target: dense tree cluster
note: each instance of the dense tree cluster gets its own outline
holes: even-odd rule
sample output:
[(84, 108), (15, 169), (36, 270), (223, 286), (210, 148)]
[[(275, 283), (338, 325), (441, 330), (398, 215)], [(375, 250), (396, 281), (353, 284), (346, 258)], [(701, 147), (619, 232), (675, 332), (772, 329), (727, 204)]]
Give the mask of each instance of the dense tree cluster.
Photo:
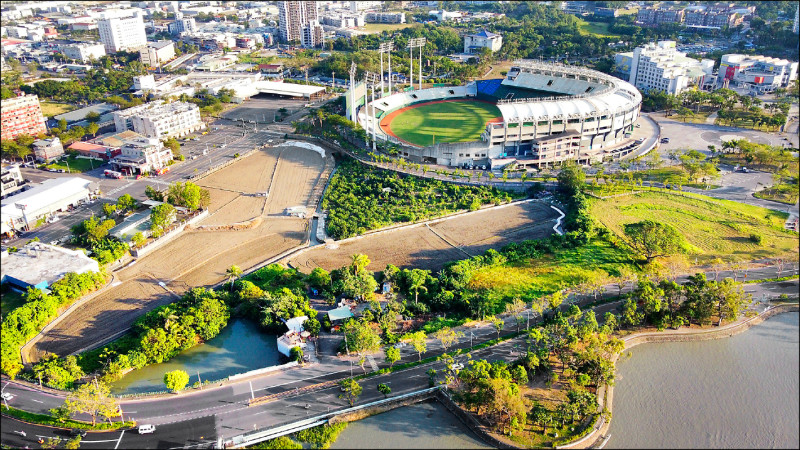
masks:
[(92, 252), (92, 258), (97, 260), (100, 265), (104, 265), (117, 260), (126, 254), (129, 250), (129, 246), (115, 237), (109, 235), (109, 232), (117, 223), (112, 219), (101, 220), (95, 217), (91, 217), (72, 227), (71, 231), (73, 235), (73, 242), (77, 245), (90, 249)]
[(323, 208), (329, 212), (326, 224), (328, 233), (336, 239), (341, 239), (361, 234), (367, 231), (400, 222), (410, 222), (422, 220), (463, 209), (468, 211), (475, 200), (482, 205), (511, 201), (511, 195), (495, 188), (479, 186), (461, 186), (441, 181), (399, 174), (395, 172), (370, 167), (351, 160), (345, 160), (338, 166), (336, 174), (332, 177), (323, 202)]
[[(38, 289), (30, 288), (25, 295), (26, 303), (7, 314), (2, 323), (2, 336), (0, 340), (2, 351), (2, 372), (13, 378), (22, 368), (20, 356), (20, 347), (37, 333), (56, 316), (59, 309), (86, 294), (99, 288), (105, 284), (105, 274), (96, 272), (87, 272), (82, 274), (68, 273), (60, 280), (49, 287), (51, 294), (46, 294)], [(71, 381), (60, 372), (53, 377), (68, 385)], [(69, 369), (65, 370), (69, 373), (78, 373)]]

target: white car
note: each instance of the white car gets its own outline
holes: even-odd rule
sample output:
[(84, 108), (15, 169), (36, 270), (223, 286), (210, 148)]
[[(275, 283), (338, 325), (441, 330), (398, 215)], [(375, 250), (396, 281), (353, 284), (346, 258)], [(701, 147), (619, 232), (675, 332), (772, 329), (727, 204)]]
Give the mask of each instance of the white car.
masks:
[(464, 367), (464, 365), (460, 363), (456, 363), (451, 366), (452, 370), (457, 370), (455, 371), (462, 370)]
[(14, 398), (14, 395), (10, 393), (4, 392), (1, 394), (2, 400), (8, 401)]
[(155, 429), (155, 426), (151, 424), (147, 424), (143, 425), (138, 426), (138, 433), (141, 434), (150, 434), (154, 433)]

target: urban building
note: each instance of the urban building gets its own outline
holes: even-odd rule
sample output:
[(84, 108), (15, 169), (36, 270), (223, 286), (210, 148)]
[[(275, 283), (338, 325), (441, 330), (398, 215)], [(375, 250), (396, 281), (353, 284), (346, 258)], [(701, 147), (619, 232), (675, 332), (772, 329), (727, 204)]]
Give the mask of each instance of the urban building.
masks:
[(24, 291), (31, 287), (41, 289), (46, 289), (69, 273), (99, 272), (100, 268), (97, 261), (89, 257), (82, 250), (72, 250), (38, 242), (30, 242), (14, 253), (3, 252), (2, 257), (3, 261), (0, 278), (0, 283), (13, 285), (17, 289)]
[(685, 14), (684, 10), (659, 8), (641, 8), (637, 13), (636, 22), (643, 25), (658, 25), (666, 23), (677, 23), (679, 24), (683, 22)]
[(780, 87), (788, 87), (790, 83), (798, 77), (798, 62), (791, 62), (787, 60), (758, 55), (727, 54), (722, 56), (716, 83), (717, 87), (722, 87), (727, 82), (742, 88), (746, 87), (758, 94), (771, 92)]
[(500, 50), (502, 46), (502, 35), (489, 32), (484, 29), (475, 34), (469, 34), (464, 36), (464, 53), (473, 54), (480, 53), (482, 48), (488, 48), (493, 53)]
[(0, 197), (4, 198), (24, 188), (25, 181), (18, 164), (7, 165), (3, 164), (0, 173)]
[(47, 162), (59, 157), (63, 155), (64, 153), (63, 145), (58, 137), (51, 138), (33, 141), (33, 150), (36, 160)]
[(141, 61), (145, 67), (157, 67), (162, 63), (170, 60), (175, 57), (175, 46), (173, 41), (164, 40), (156, 42), (148, 42), (147, 45), (139, 50)]
[(121, 172), (131, 174), (160, 173), (166, 168), (173, 157), (172, 151), (168, 148), (157, 138), (146, 138), (139, 138), (126, 140), (120, 150), (120, 154), (110, 160), (112, 167)]
[(91, 181), (78, 177), (66, 177), (46, 180), (39, 185), (3, 200), (0, 206), (0, 212), (2, 216), (2, 234), (24, 230), (29, 230), (31, 225), (35, 225), (39, 220), (49, 218), (53, 213), (66, 210), (71, 206), (76, 206), (88, 200), (92, 191), (96, 190)]
[(120, 149), (88, 142), (76, 142), (67, 147), (69, 150), (75, 152), (84, 157), (95, 159), (108, 160), (120, 154)]
[(39, 102), (38, 96), (34, 95), (23, 95), (13, 98), (6, 99), (0, 102), (0, 133), (2, 140), (13, 139), (21, 135), (28, 135), (35, 136), (41, 133), (47, 133), (45, 121)]
[(358, 1), (349, 1), (350, 11), (356, 13), (360, 11), (368, 10), (373, 9), (379, 9), (382, 7), (383, 1), (373, 1), (362, 0)]
[(150, 90), (154, 89), (156, 85), (153, 73), (148, 75), (134, 76), (133, 79), (133, 88), (138, 91), (139, 90)]
[(308, 48), (320, 47), (323, 43), (323, 38), (324, 32), (322, 27), (315, 19), (302, 26), (302, 46)]
[(132, 130), (141, 135), (149, 138), (164, 139), (171, 137), (182, 136), (191, 132), (205, 128), (205, 124), (201, 120), (199, 108), (196, 104), (180, 102), (166, 103), (160, 101), (153, 102), (119, 111), (113, 113), (115, 125), (117, 132)]
[(796, 10), (795, 17), (793, 22), (792, 31), (793, 33), (798, 34), (800, 30), (800, 8), (799, 6)]
[(404, 12), (368, 12), (365, 16), (365, 22), (370, 23), (390, 23), (394, 24), (401, 23), (406, 23), (406, 16)]
[(684, 25), (688, 27), (699, 27), (719, 29), (726, 27), (734, 27), (743, 22), (743, 15), (730, 10), (688, 10), (688, 7), (685, 13)]
[(351, 14), (339, 14), (337, 15), (327, 15), (322, 17), (322, 24), (338, 28), (355, 28), (364, 26), (365, 22), (365, 18), (363, 15)]
[(107, 55), (121, 51), (139, 50), (147, 45), (144, 23), (141, 16), (134, 17), (118, 18), (109, 18), (98, 21), (98, 28), (100, 36), (100, 41), (104, 44)]
[(615, 58), (618, 74), (642, 91), (652, 90), (659, 90), (670, 94), (677, 95), (691, 85), (702, 85), (705, 78), (711, 76), (713, 71), (713, 60), (698, 61), (688, 57), (684, 53), (676, 51), (676, 41), (660, 41), (656, 43), (650, 43), (636, 49), (632, 52), (618, 54)]
[(168, 30), (170, 34), (174, 34), (176, 35), (184, 32), (191, 33), (197, 32), (198, 28), (195, 19), (192, 17), (184, 17), (182, 13), (178, 12), (176, 15), (176, 20), (168, 25)]
[(462, 18), (462, 13), (457, 11), (453, 12), (449, 12), (444, 10), (434, 10), (429, 12), (429, 15), (434, 17), (438, 22), (442, 22), (451, 20), (458, 21)]
[(73, 44), (62, 46), (60, 51), (67, 57), (76, 60), (82, 63), (90, 62), (93, 59), (97, 60), (101, 57), (106, 55), (104, 44), (94, 43), (79, 43), (77, 44)]
[(302, 42), (304, 33), (304, 27), (313, 22), (318, 20), (318, 10), (316, 1), (278, 1), (279, 30), (281, 39), (285, 42)]

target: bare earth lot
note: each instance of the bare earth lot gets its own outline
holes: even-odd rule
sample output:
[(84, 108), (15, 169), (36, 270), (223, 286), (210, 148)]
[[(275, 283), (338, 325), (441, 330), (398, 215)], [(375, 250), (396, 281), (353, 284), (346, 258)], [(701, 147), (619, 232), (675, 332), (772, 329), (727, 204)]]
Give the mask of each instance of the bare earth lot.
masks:
[[(178, 296), (193, 287), (214, 285), (224, 280), (226, 269), (235, 264), (246, 270), (275, 255), (306, 242), (308, 219), (287, 218), (281, 214), (288, 206), (305, 205), (322, 170), (323, 160), (319, 154), (302, 148), (282, 147), (255, 153), (199, 181), (199, 185), (210, 187), (211, 199), (210, 216), (199, 225), (227, 225), (262, 216), (255, 227), (238, 231), (218, 230), (186, 230), (177, 238), (116, 273), (115, 285), (70, 314), (40, 340), (32, 352), (31, 359), (36, 360), (46, 351), (63, 356), (78, 351), (115, 335), (131, 326), (140, 315), (156, 307), (173, 301), (178, 298), (157, 283), (162, 282)], [(272, 189), (269, 198), (246, 196), (236, 192), (263, 192)], [(272, 179), (277, 160), (278, 170)]]
[(390, 263), (402, 268), (420, 268), (438, 270), (447, 262), (481, 254), (489, 248), (499, 248), (513, 241), (542, 238), (551, 234), (558, 214), (545, 203), (529, 202), (496, 209), (486, 210), (461, 216), (429, 226), (424, 226), (371, 235), (339, 244), (339, 248), (333, 249), (320, 246), (284, 260), (307, 274), (317, 266), (330, 270), (350, 264), (350, 254), (365, 253), (372, 261), (368, 269), (375, 271), (382, 270)]

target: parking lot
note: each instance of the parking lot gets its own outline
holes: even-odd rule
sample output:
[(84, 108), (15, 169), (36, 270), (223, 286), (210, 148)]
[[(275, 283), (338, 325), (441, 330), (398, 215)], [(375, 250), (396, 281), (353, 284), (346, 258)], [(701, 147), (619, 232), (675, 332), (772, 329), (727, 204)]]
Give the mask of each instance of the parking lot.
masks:
[(273, 123), (277, 114), (279, 109), (284, 108), (290, 113), (293, 113), (304, 107), (309, 101), (302, 99), (288, 99), (260, 94), (247, 100), (240, 106), (222, 114), (223, 118), (235, 121), (244, 121), (251, 124), (256, 123), (260, 124)]

